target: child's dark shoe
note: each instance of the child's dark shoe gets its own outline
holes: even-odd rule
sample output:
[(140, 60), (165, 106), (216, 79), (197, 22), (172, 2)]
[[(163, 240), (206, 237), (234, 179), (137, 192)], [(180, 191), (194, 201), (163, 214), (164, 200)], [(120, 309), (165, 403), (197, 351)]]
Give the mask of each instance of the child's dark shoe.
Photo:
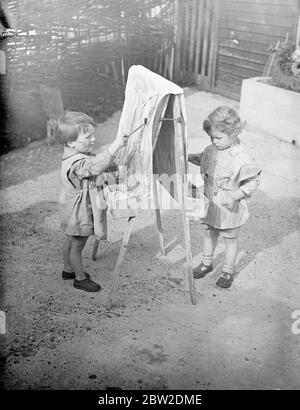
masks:
[(219, 278), (216, 283), (217, 286), (220, 287), (225, 288), (229, 288), (231, 285), (233, 281), (233, 273), (223, 272), (223, 270)]
[[(65, 280), (75, 279), (75, 277), (76, 277), (74, 272), (70, 272), (62, 271), (62, 279)], [(85, 273), (86, 277), (88, 278), (90, 277), (88, 273)]]
[(100, 291), (101, 287), (100, 285), (93, 281), (89, 278), (86, 278), (82, 280), (78, 280), (74, 279), (74, 286), (75, 288), (89, 292), (96, 292)]
[(202, 263), (204, 262), (201, 262), (199, 266), (193, 270), (193, 275), (194, 279), (204, 278), (206, 275), (207, 274), (213, 271), (213, 269), (212, 265), (207, 266)]

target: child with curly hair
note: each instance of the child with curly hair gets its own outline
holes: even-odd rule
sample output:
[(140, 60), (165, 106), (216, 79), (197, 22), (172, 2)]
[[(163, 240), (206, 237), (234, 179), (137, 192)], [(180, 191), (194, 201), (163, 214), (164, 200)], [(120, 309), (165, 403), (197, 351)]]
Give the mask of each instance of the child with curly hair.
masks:
[(202, 221), (204, 228), (204, 239), (202, 260), (200, 265), (194, 270), (193, 275), (195, 279), (203, 278), (207, 274), (213, 270), (212, 263), (214, 253), (219, 235), (223, 236), (225, 247), (225, 259), (221, 275), (217, 281), (217, 287), (229, 288), (233, 282), (234, 269), (238, 248), (238, 236), (241, 226), (245, 224), (249, 216), (247, 201), (258, 186), (261, 170), (253, 161), (240, 141), (238, 137), (244, 127), (243, 123), (235, 110), (227, 106), (219, 106), (204, 121), (203, 128), (210, 137), (212, 143), (201, 154), (190, 154), (188, 160), (194, 164), (199, 166), (204, 179), (204, 193), (209, 201), (207, 215)]

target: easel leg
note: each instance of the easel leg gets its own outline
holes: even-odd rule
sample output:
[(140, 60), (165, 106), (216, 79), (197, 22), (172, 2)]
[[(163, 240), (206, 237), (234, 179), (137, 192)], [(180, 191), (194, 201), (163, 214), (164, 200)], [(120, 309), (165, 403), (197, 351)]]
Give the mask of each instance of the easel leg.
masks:
[(189, 219), (186, 217), (184, 212), (183, 211), (183, 215), (184, 235), (185, 239), (186, 259), (186, 263), (188, 276), (189, 288), (191, 302), (195, 305), (197, 303), (194, 284), (193, 274), (192, 257), (190, 235), (189, 223)]
[[(107, 239), (107, 209), (102, 209), (101, 213), (100, 214), (100, 224), (102, 231), (101, 239)], [(98, 246), (99, 248), (100, 239), (96, 239), (94, 243), (92, 254), (92, 258), (95, 262), (97, 256)]]
[(109, 293), (107, 300), (106, 307), (109, 311), (111, 309), (116, 292), (117, 288), (118, 280), (121, 270), (127, 246), (129, 241), (132, 228), (133, 224), (134, 217), (130, 217), (128, 220), (127, 228), (124, 235), (120, 250), (115, 269), (113, 275), (111, 287)]
[(156, 178), (154, 178), (153, 183), (153, 193), (155, 209), (156, 219), (157, 226), (158, 230), (159, 240), (161, 252), (162, 255), (165, 256), (165, 249), (163, 237), (162, 221), (161, 220), (160, 207), (158, 197), (157, 182)]
[(95, 262), (96, 259), (98, 248), (100, 241), (101, 240), (95, 240), (92, 253), (92, 260), (94, 260)]
[(196, 298), (193, 275), (192, 258), (190, 239), (189, 220), (186, 216), (185, 205), (185, 201), (187, 193), (187, 173), (188, 169), (187, 164), (185, 134), (185, 129), (182, 117), (181, 109), (179, 103), (179, 99), (175, 97), (173, 114), (175, 118), (181, 118), (181, 121), (176, 120), (175, 130), (175, 134), (177, 138), (176, 144), (177, 154), (176, 166), (180, 176), (179, 190), (182, 196), (181, 200), (182, 208), (182, 213), (184, 233), (186, 254), (186, 262), (188, 277), (190, 296), (192, 304), (196, 305)]

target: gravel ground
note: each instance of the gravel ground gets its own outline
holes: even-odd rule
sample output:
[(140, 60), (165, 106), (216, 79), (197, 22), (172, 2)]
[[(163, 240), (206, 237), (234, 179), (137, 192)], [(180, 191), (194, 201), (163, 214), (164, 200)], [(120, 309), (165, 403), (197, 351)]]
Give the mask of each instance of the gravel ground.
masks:
[[(300, 335), (292, 334), (292, 311), (300, 309), (299, 248), (299, 200), (300, 158), (299, 147), (289, 146), (271, 137), (247, 130), (242, 139), (264, 169), (263, 180), (251, 203), (251, 218), (240, 234), (241, 251), (235, 280), (230, 291), (215, 287), (223, 255), (223, 243), (219, 242), (214, 263), (219, 268), (206, 278), (196, 282), (197, 306), (190, 303), (187, 287), (183, 233), (180, 212), (175, 210), (163, 212), (162, 217), (168, 251), (165, 257), (160, 256), (154, 213), (143, 212), (136, 219), (120, 280), (116, 304), (110, 312), (106, 311), (105, 304), (126, 221), (109, 218), (109, 240), (101, 243), (96, 262), (91, 260), (93, 238), (89, 239), (84, 255), (85, 268), (104, 288), (99, 294), (87, 294), (72, 288), (72, 282), (61, 280), (61, 252), (63, 236), (59, 229), (57, 202), (61, 148), (56, 146), (49, 149), (45, 143), (35, 143), (0, 157), (1, 174), (0, 209), (1, 239), (0, 307), (6, 314), (7, 333), (0, 336), (2, 387), (6, 389), (221, 389), (300, 389), (299, 354)], [(186, 97), (189, 131), (189, 152), (200, 151), (208, 142), (201, 132), (201, 122), (210, 110), (223, 103), (238, 107), (237, 103), (219, 96), (193, 90)], [(120, 113), (116, 114), (97, 129), (98, 148), (110, 142), (115, 137)], [(201, 256), (202, 231), (199, 222), (191, 222), (191, 239), (194, 264), (199, 263)]]

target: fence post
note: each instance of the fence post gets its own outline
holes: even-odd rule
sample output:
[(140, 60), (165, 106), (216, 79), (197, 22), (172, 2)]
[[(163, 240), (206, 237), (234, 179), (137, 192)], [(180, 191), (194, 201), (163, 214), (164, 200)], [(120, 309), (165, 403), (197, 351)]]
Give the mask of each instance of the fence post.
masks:
[(296, 48), (299, 48), (300, 46), (300, 1), (298, 1), (298, 18), (297, 25), (296, 42)]
[(213, 17), (213, 23), (211, 43), (211, 54), (210, 58), (209, 77), (209, 85), (210, 89), (214, 88), (215, 86), (216, 74), (217, 63), (218, 45), (219, 29), (221, 9), (222, 6), (220, 0), (214, 0)]
[(181, 0), (176, 0), (175, 5), (175, 52), (174, 75), (174, 80), (178, 82), (179, 81), (181, 80), (182, 74), (180, 67), (180, 62), (182, 55), (181, 56), (182, 38), (182, 30), (184, 18), (184, 2)]

